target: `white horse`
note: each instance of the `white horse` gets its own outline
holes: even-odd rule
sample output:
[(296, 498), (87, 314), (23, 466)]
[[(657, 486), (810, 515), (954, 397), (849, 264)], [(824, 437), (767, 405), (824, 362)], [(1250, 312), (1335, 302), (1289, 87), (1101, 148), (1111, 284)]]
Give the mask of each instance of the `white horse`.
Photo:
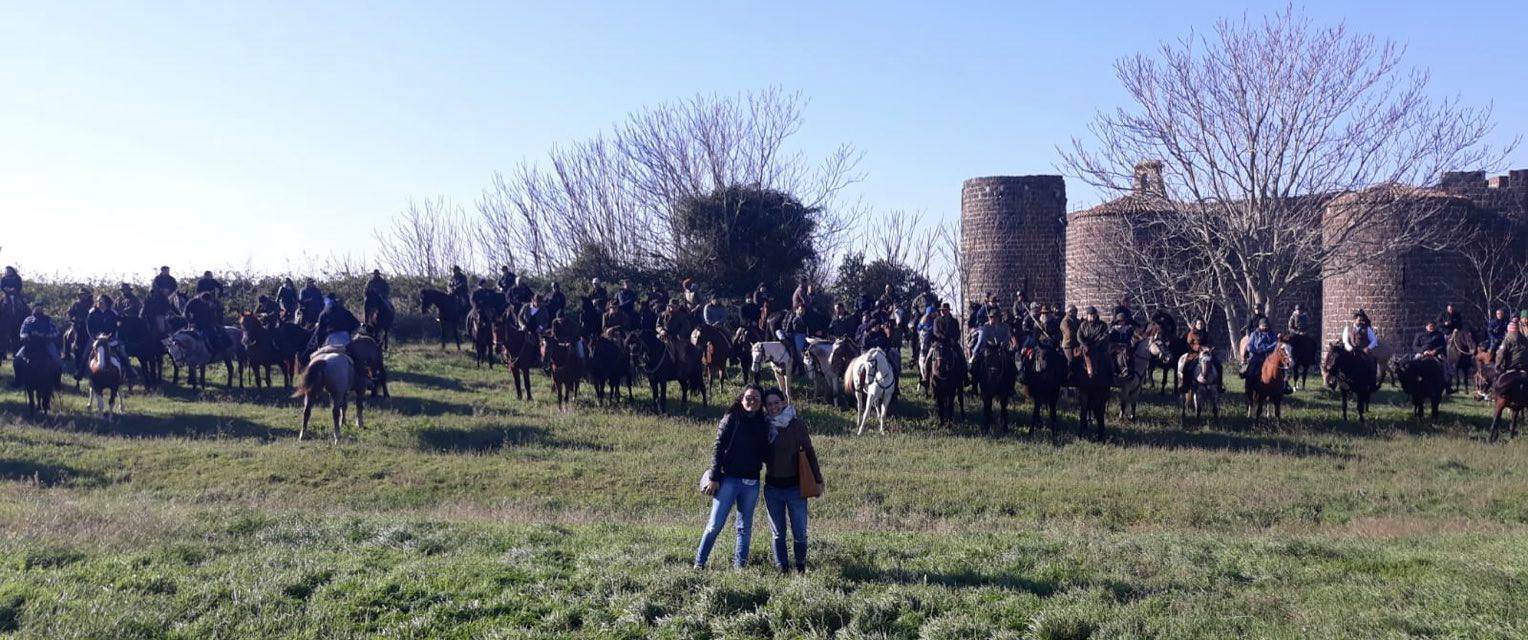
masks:
[(327, 392), (331, 399), (331, 409), (333, 425), (332, 442), (338, 444), (351, 392), (355, 393), (356, 423), (357, 428), (364, 428), (363, 415), (363, 403), (365, 386), (353, 362), (342, 347), (327, 346), (315, 352), (301, 375), (300, 384), (291, 397), (303, 397), (303, 411), (302, 426), (298, 435), (299, 440), (305, 439), (315, 398), (320, 393)]
[(1212, 415), (1218, 422), (1219, 416), (1219, 407), (1218, 390), (1215, 384), (1219, 374), (1219, 366), (1213, 349), (1204, 348), (1199, 356), (1191, 389), (1185, 398), (1185, 410), (1191, 407), (1199, 418), (1206, 407), (1211, 409)]
[(785, 395), (788, 403), (792, 404), (790, 385), (793, 360), (789, 350), (781, 341), (768, 341), (754, 344), (751, 351), (752, 367), (752, 374), (756, 384), (762, 367), (766, 362), (772, 369), (777, 385)]
[(862, 434), (872, 408), (877, 410), (880, 433), (885, 434), (885, 418), (896, 390), (897, 381), (894, 369), (887, 354), (881, 348), (873, 348), (852, 360), (844, 374), (844, 389), (846, 393), (852, 393), (856, 398), (859, 423), (857, 434)]
[(807, 346), (803, 353), (803, 364), (809, 378), (813, 384), (814, 391), (822, 398), (829, 399), (834, 395), (836, 378), (832, 373), (829, 363), (834, 344), (831, 340), (808, 338)]

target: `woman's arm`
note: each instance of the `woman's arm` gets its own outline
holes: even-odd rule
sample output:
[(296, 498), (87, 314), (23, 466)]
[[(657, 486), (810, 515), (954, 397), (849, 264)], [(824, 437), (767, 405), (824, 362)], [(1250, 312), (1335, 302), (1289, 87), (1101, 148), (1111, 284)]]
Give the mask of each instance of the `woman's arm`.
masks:
[(723, 457), (726, 448), (726, 444), (730, 438), (734, 424), (731, 414), (723, 416), (719, 424), (717, 433), (713, 448), (713, 454), (710, 469), (713, 482), (719, 481), (723, 474), (722, 469)]

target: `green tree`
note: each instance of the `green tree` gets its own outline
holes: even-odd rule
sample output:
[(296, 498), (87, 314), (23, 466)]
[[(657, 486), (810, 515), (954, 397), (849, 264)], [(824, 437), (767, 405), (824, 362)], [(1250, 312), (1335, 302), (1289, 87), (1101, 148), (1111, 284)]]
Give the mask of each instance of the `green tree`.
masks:
[(787, 286), (819, 257), (813, 240), (821, 210), (806, 206), (793, 196), (784, 192), (739, 186), (732, 186), (704, 196), (683, 199), (676, 206), (674, 216), (677, 245), (676, 271), (694, 278), (719, 296), (738, 297), (751, 291), (761, 282), (774, 291), (788, 290)]
[(879, 298), (886, 286), (890, 285), (897, 299), (905, 302), (932, 287), (928, 278), (903, 264), (883, 258), (867, 262), (862, 252), (847, 255), (839, 266), (833, 289), (836, 297), (852, 306), (861, 294)]

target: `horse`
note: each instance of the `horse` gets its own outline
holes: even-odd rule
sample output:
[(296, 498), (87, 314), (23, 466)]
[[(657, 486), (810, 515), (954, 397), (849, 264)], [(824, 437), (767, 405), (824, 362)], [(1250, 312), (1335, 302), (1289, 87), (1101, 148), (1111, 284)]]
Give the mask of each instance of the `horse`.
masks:
[[(133, 316), (124, 316), (119, 319), (118, 336), (128, 357), (138, 359), (143, 385), (146, 389), (152, 389), (162, 382), (163, 359), (167, 352), (162, 341), (163, 336), (157, 333), (149, 319)], [(127, 383), (131, 383), (130, 376)]]
[(540, 363), (540, 354), (536, 337), (534, 332), (520, 328), (514, 320), (501, 315), (493, 323), (495, 349), (504, 356), (506, 365), (515, 387), (516, 398), (528, 401), (532, 399), (531, 371)]
[[(119, 389), (125, 378), (125, 363), (119, 361), (112, 348), (110, 335), (102, 335), (95, 338), (91, 347), (92, 354), (88, 363), (89, 393), (89, 403), (93, 410), (97, 408), (109, 419), (122, 411)], [(105, 395), (109, 391), (109, 401)]]
[(962, 421), (965, 417), (964, 394), (966, 381), (968, 377), (967, 364), (954, 350), (940, 346), (933, 346), (919, 366), (928, 372), (928, 388), (934, 399), (937, 417), (941, 423), (948, 424), (952, 419), (958, 402)]
[(383, 298), (373, 290), (369, 290), (365, 294), (363, 310), (363, 323), (369, 326), (368, 334), (375, 337), (383, 351), (390, 349), (390, 332), (395, 322), (396, 311), (394, 307), (390, 301)]
[(606, 404), (606, 390), (608, 386), (612, 400), (620, 400), (620, 387), (622, 380), (626, 384), (628, 400), (632, 398), (631, 386), (634, 378), (630, 356), (623, 343), (613, 338), (618, 330), (614, 328), (602, 334), (591, 337), (587, 346), (589, 355), (588, 377), (595, 390), (598, 403), (602, 405)]
[(304, 347), (306, 333), (296, 324), (282, 323), (273, 328), (265, 326), (253, 313), (242, 313), (239, 322), (242, 332), (240, 340), (245, 352), (245, 365), (252, 373), (255, 388), (260, 388), (262, 383), (268, 388), (274, 386), (270, 368), (274, 367), (282, 373), (285, 388), (291, 388), (291, 379), (297, 368), (297, 354)]
[(1419, 358), (1402, 355), (1395, 355), (1389, 360), (1388, 369), (1393, 379), (1409, 397), (1412, 403), (1414, 417), (1420, 419), (1424, 417), (1424, 405), (1430, 403), (1432, 419), (1437, 420), (1438, 411), (1447, 383), (1443, 361), (1435, 357), (1425, 357)]
[(677, 340), (666, 344), (650, 332), (632, 332), (627, 338), (627, 347), (634, 361), (641, 361), (643, 370), (648, 379), (655, 409), (661, 413), (667, 413), (667, 388), (669, 382), (677, 382), (680, 387), (682, 404), (687, 407), (691, 392), (702, 394), (702, 402), (708, 403), (708, 395), (704, 383), (704, 376), (698, 363), (698, 358), (690, 358), (684, 353), (674, 353), (678, 351), (694, 350), (693, 345)]
[(440, 348), (444, 351), (448, 337), (454, 338), (458, 351), (461, 351), (461, 334), (459, 324), (462, 319), (460, 301), (457, 297), (429, 287), (421, 289), (419, 296), (419, 313), (424, 314), (433, 306), (436, 310), (436, 315), (441, 327)]
[(836, 382), (841, 380), (850, 363), (853, 359), (861, 354), (861, 349), (858, 343), (852, 338), (846, 336), (835, 339), (827, 359), (828, 369), (831, 375), (829, 386), (834, 390), (834, 406), (839, 407), (838, 399), (852, 400), (853, 396), (844, 392), (841, 385)]
[(331, 399), (331, 410), (333, 422), (332, 443), (338, 446), (341, 428), (351, 393), (355, 393), (356, 423), (357, 428), (364, 428), (363, 414), (364, 386), (352, 361), (343, 348), (326, 346), (315, 352), (302, 372), (299, 385), (291, 397), (303, 397), (303, 412), (302, 425), (298, 435), (298, 440), (304, 440), (309, 423), (314, 399), (319, 393), (327, 392)]
[(1477, 399), (1484, 400), (1492, 398), (1494, 394), (1494, 385), (1499, 375), (1495, 362), (1494, 354), (1483, 345), (1477, 345), (1477, 350), (1473, 357), (1474, 381)]
[(745, 376), (752, 371), (752, 348), (754, 344), (767, 340), (766, 333), (755, 324), (745, 324), (737, 329), (734, 334), (730, 351), (732, 355), (738, 362), (740, 375)]
[(1315, 337), (1304, 333), (1291, 333), (1288, 338), (1292, 359), (1292, 381), (1296, 390), (1303, 390), (1311, 368), (1318, 364), (1319, 350), (1319, 345)]
[(1097, 425), (1095, 439), (1102, 441), (1105, 436), (1105, 418), (1107, 402), (1113, 383), (1113, 376), (1109, 359), (1103, 357), (1099, 351), (1091, 348), (1085, 348), (1072, 359), (1072, 385), (1078, 390), (1079, 414), (1079, 436), (1085, 436), (1090, 423)]
[(1521, 412), (1528, 407), (1528, 372), (1512, 370), (1498, 376), (1492, 388), (1495, 400), (1493, 417), (1491, 428), (1490, 441), (1494, 442), (1498, 439), (1501, 420), (1503, 412), (1508, 409), (1512, 411), (1509, 436), (1516, 438), (1519, 432), (1518, 426)]
[(985, 352), (981, 360), (981, 367), (973, 372), (983, 404), (983, 416), (982, 429), (984, 434), (988, 432), (991, 421), (992, 407), (995, 400), (999, 406), (1000, 420), (999, 433), (1005, 433), (1008, 428), (1008, 404), (1015, 390), (1016, 372), (1011, 352), (1003, 346), (983, 345)]
[(1475, 354), (1478, 344), (1474, 336), (1470, 331), (1463, 329), (1455, 329), (1448, 337), (1446, 352), (1446, 356), (1454, 366), (1454, 378), (1448, 382), (1456, 389), (1469, 389), (1468, 383), (1474, 378), (1475, 364)]
[(346, 353), (351, 359), (361, 384), (368, 389), (372, 398), (380, 395), (385, 398), (389, 398), (388, 379), (383, 350), (379, 341), (371, 335), (360, 333), (354, 335), (346, 348)]
[(783, 343), (776, 341), (757, 342), (752, 346), (750, 359), (753, 382), (757, 385), (763, 365), (768, 364), (772, 370), (777, 385), (785, 395), (788, 403), (793, 403), (790, 386), (793, 361), (789, 348)]
[(1148, 345), (1150, 356), (1144, 384), (1148, 385), (1155, 380), (1155, 374), (1158, 369), (1163, 370), (1158, 392), (1164, 395), (1168, 393), (1167, 383), (1170, 375), (1173, 381), (1173, 388), (1176, 389), (1179, 385), (1177, 365), (1180, 358), (1188, 349), (1186, 341), (1183, 337), (1168, 335), (1154, 325), (1148, 337)]
[(1150, 343), (1145, 340), (1137, 340), (1127, 345), (1114, 345), (1111, 349), (1114, 370), (1113, 385), (1118, 388), (1118, 408), (1120, 420), (1135, 421), (1137, 413), (1137, 402), (1153, 359)]
[(1364, 424), (1372, 395), (1378, 387), (1375, 366), (1367, 354), (1347, 350), (1340, 341), (1334, 341), (1329, 344), (1322, 368), (1322, 375), (1327, 387), (1338, 392), (1341, 398), (1343, 421), (1347, 424), (1349, 397), (1353, 397), (1355, 409), (1360, 424)]
[(1273, 405), (1273, 413), (1276, 420), (1282, 418), (1282, 401), (1287, 383), (1287, 375), (1285, 367), (1291, 360), (1287, 352), (1287, 343), (1282, 343), (1263, 358), (1256, 375), (1248, 376), (1246, 380), (1247, 418), (1261, 418), (1266, 406), (1270, 401)]
[(495, 363), (493, 351), (493, 324), (492, 317), (483, 310), (474, 307), (468, 314), (466, 320), (468, 334), (473, 346), (474, 364), (480, 367), (486, 362), (491, 370)]
[(560, 342), (548, 336), (541, 339), (541, 360), (549, 365), (553, 391), (556, 397), (559, 411), (565, 411), (567, 405), (576, 400), (578, 389), (583, 373), (583, 364), (577, 353), (573, 344)]
[(1216, 353), (1213, 348), (1205, 347), (1200, 350), (1199, 356), (1189, 363), (1185, 372), (1185, 389), (1183, 401), (1180, 405), (1180, 424), (1186, 424), (1188, 409), (1193, 409), (1196, 419), (1202, 418), (1202, 413), (1205, 407), (1209, 407), (1214, 420), (1219, 421), (1219, 392), (1217, 383), (1220, 373), (1220, 365), (1216, 358)]
[(1051, 433), (1054, 439), (1057, 422), (1057, 409), (1062, 390), (1067, 380), (1067, 361), (1060, 351), (1053, 346), (1041, 343), (1020, 354), (1021, 378), (1027, 394), (1033, 402), (1033, 413), (1028, 434), (1033, 435), (1035, 427), (1039, 423), (1042, 405), (1048, 408)]
[(44, 413), (51, 413), (53, 397), (62, 377), (62, 365), (60, 359), (54, 356), (48, 343), (56, 338), (56, 334), (47, 338), (32, 337), (27, 341), (26, 348), (18, 353), (13, 362), (14, 373), (18, 384), (26, 392), (28, 407), (28, 417), (32, 416), (39, 410)]
[(888, 355), (881, 348), (872, 348), (851, 361), (843, 381), (846, 392), (852, 392), (856, 399), (859, 422), (857, 435), (863, 434), (864, 428), (871, 411), (875, 410), (878, 416), (880, 433), (885, 434), (885, 419), (890, 407), (898, 381)]
[(705, 373), (707, 386), (711, 385), (713, 380), (720, 385), (726, 384), (727, 363), (731, 356), (732, 345), (722, 330), (718, 327), (702, 323), (694, 329), (690, 341), (698, 348), (702, 366)]
[(830, 359), (834, 344), (827, 339), (808, 338), (806, 347), (802, 354), (804, 368), (818, 398), (823, 399), (832, 399), (839, 395), (834, 392), (838, 378), (832, 374), (830, 367)]
[(188, 370), (188, 384), (195, 388), (200, 384), (200, 388), (206, 389), (206, 367), (211, 363), (219, 361), (223, 362), (227, 371), (227, 387), (232, 389), (235, 369), (233, 364), (239, 361), (239, 374), (240, 386), (243, 387), (243, 362), (240, 356), (242, 334), (242, 330), (236, 327), (223, 327), (229, 346), (216, 353), (211, 352), (206, 342), (192, 329), (183, 329), (163, 339), (163, 344), (171, 357), (172, 363), (176, 368), (172, 375), (172, 381), (178, 380), (178, 367), (185, 366)]
[(0, 363), (3, 363), (5, 358), (20, 348), (19, 330), (22, 323), (31, 312), (24, 300), (19, 296), (14, 296), (7, 292), (0, 296)]

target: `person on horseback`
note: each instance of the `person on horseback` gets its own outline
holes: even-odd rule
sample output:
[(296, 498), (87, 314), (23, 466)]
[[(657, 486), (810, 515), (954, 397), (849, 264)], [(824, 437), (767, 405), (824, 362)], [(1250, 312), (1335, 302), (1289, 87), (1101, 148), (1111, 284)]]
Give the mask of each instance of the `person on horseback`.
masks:
[(500, 292), (508, 296), (510, 290), (518, 281), (517, 277), (508, 265), (502, 265), (500, 269), (501, 272), (497, 282), (498, 287)]
[(1496, 352), (1496, 359), (1499, 371), (1504, 372), (1510, 370), (1528, 371), (1528, 335), (1524, 335), (1528, 327), (1528, 312), (1522, 312), (1517, 321), (1509, 324), (1505, 335), (1500, 346)]
[(637, 293), (631, 288), (629, 280), (622, 278), (620, 286), (615, 295), (615, 301), (622, 312), (624, 312), (629, 318), (634, 317), (636, 313)]
[[(114, 309), (113, 300), (108, 296), (103, 294), (97, 297), (94, 305), (87, 315), (85, 325), (88, 337), (92, 341), (96, 338), (102, 336), (109, 336), (108, 347), (119, 362), (125, 365), (128, 361), (125, 348), (119, 337), (120, 316)], [(124, 371), (131, 375), (131, 367), (123, 366)]]
[(95, 305), (95, 297), (90, 287), (82, 287), (78, 290), (76, 299), (66, 312), (66, 316), (73, 331), (70, 344), (66, 345), (68, 352), (77, 364), (82, 364), (83, 354), (91, 339), (86, 328), (86, 324), (89, 314)]
[(24, 302), (24, 284), (22, 279), (17, 270), (14, 266), (6, 266), (4, 269), (4, 275), (0, 277), (0, 290), (7, 298)]
[(1243, 330), (1243, 336), (1250, 336), (1263, 321), (1267, 320), (1266, 309), (1264, 303), (1258, 303), (1254, 308), (1253, 313), (1249, 315), (1248, 321)]
[[(799, 300), (792, 311), (783, 318), (779, 328), (776, 333), (776, 337), (790, 349), (796, 375), (800, 375), (804, 370), (803, 357), (806, 347), (806, 338), (809, 331), (806, 318), (807, 308), (805, 300)], [(804, 278), (802, 287), (806, 287)]]
[(1248, 336), (1242, 358), (1241, 373), (1244, 378), (1256, 370), (1264, 358), (1278, 348), (1279, 344), (1277, 335), (1271, 331), (1270, 323), (1265, 316), (1258, 323), (1254, 329)]
[(1353, 314), (1351, 324), (1343, 329), (1341, 336), (1342, 344), (1346, 350), (1353, 352), (1360, 352), (1367, 355), (1374, 349), (1378, 348), (1379, 344), (1375, 333), (1365, 312), (1360, 309)]
[(849, 312), (846, 306), (841, 301), (834, 304), (834, 315), (829, 324), (828, 332), (831, 336), (836, 338), (853, 336), (857, 328), (857, 321), (855, 316)]
[(1310, 322), (1309, 314), (1303, 310), (1302, 305), (1297, 303), (1293, 307), (1292, 312), (1287, 323), (1287, 329), (1292, 335), (1303, 336), (1309, 332)]
[(693, 278), (684, 278), (681, 283), (681, 296), (686, 305), (692, 309), (704, 303), (706, 299), (699, 290), (698, 285), (694, 282)]
[(542, 304), (542, 298), (538, 295), (534, 295), (526, 306), (521, 307), (517, 318), (522, 330), (534, 332), (538, 336), (543, 335), (550, 326), (551, 322), (551, 317)]
[(929, 314), (936, 314), (940, 305), (940, 301), (938, 295), (934, 293), (931, 284), (926, 286), (924, 291), (914, 298), (913, 303), (916, 312), (920, 317)]
[(1009, 325), (1003, 322), (1003, 314), (1001, 310), (994, 309), (988, 314), (986, 323), (977, 328), (974, 334), (972, 347), (967, 356), (968, 371), (977, 371), (979, 366), (983, 361), (985, 352), (987, 347), (996, 347), (1005, 351), (1010, 348), (1014, 340)]
[(378, 299), (384, 301), (390, 301), (391, 295), (390, 284), (383, 276), (381, 271), (375, 268), (365, 286), (364, 293), (372, 295)]
[(471, 309), (476, 311), (479, 318), (493, 318), (502, 310), (498, 309), (496, 292), (487, 279), (480, 278), (477, 283), (477, 287), (471, 294), (470, 299)]
[[(51, 317), (46, 313), (43, 305), (39, 304), (32, 307), (30, 315), (22, 321), (19, 331), (20, 347), (17, 351), (15, 361), (17, 365), (26, 360), (35, 349), (43, 349), (51, 361), (58, 362), (61, 357), (58, 344), (59, 332)], [(22, 385), (19, 377), (12, 377), (11, 388), (18, 388)]]
[(324, 346), (348, 346), (351, 340), (352, 333), (360, 328), (361, 323), (345, 306), (342, 298), (332, 294), (325, 302), (325, 308), (319, 315), (315, 328), (309, 343), (309, 348), (314, 349)]
[[(1207, 347), (1208, 335), (1204, 319), (1196, 319), (1191, 322), (1186, 337), (1186, 352), (1179, 358), (1178, 371), (1179, 384), (1177, 392), (1182, 393), (1187, 391), (1191, 376), (1189, 371), (1191, 366), (1197, 366), (1199, 358), (1203, 356)], [(1217, 369), (1215, 383), (1218, 390), (1224, 394), (1223, 375), (1223, 369)]]
[(276, 299), (283, 315), (282, 320), (289, 322), (294, 320), (297, 307), (298, 296), (296, 287), (291, 278), (289, 277), (284, 279), (276, 293)]
[(465, 299), (469, 285), (469, 281), (466, 275), (459, 265), (452, 265), (451, 270), (447, 285), (447, 291), (454, 295), (458, 294)]
[(566, 296), (560, 287), (560, 283), (552, 282), (545, 299), (547, 311), (555, 318), (560, 317), (566, 307)]
[(126, 283), (121, 283), (120, 288), (120, 294), (115, 305), (115, 309), (119, 316), (124, 317), (138, 317), (142, 315), (143, 305), (141, 301), (135, 294), (130, 284)]
[(615, 300), (611, 300), (606, 302), (606, 310), (602, 317), (601, 326), (601, 330), (607, 332), (613, 329), (625, 330), (628, 324), (628, 317)]
[(1457, 310), (1454, 304), (1448, 303), (1443, 311), (1435, 321), (1437, 330), (1446, 336), (1451, 335), (1456, 330), (1469, 330), (1467, 325), (1464, 320), (1462, 313)]
[(1505, 338), (1510, 321), (1508, 317), (1508, 311), (1504, 308), (1500, 308), (1494, 311), (1493, 317), (1488, 320), (1485, 327), (1485, 348), (1488, 353), (1493, 353)]
[(204, 293), (212, 293), (215, 299), (221, 299), (224, 292), (224, 286), (219, 280), (215, 278), (210, 270), (206, 270), (197, 282), (195, 290), (197, 295)]
[(1085, 311), (1083, 319), (1079, 322), (1076, 334), (1076, 340), (1080, 346), (1091, 351), (1098, 351), (1104, 349), (1111, 339), (1112, 328), (1101, 320), (1099, 310), (1093, 306), (1089, 306)]
[(178, 288), (178, 282), (174, 276), (170, 274), (170, 268), (167, 266), (160, 266), (160, 272), (152, 279), (151, 286), (151, 292), (167, 298), (171, 296)]
[[(516, 313), (531, 301), (536, 295), (532, 288), (527, 284), (522, 276), (517, 276), (514, 283), (505, 294), (509, 305), (514, 309)], [(546, 303), (545, 297), (542, 304)]]
[(1113, 345), (1120, 345), (1129, 347), (1134, 340), (1138, 325), (1131, 312), (1122, 299), (1121, 304), (1124, 310), (1122, 311), (1117, 307), (1109, 327), (1109, 342)]
[(583, 338), (579, 336), (573, 323), (565, 317), (557, 316), (551, 321), (549, 330), (553, 341), (563, 344), (572, 344), (577, 356), (581, 362), (587, 362), (587, 355)]
[(1427, 358), (1436, 358), (1443, 364), (1446, 383), (1446, 392), (1455, 393), (1452, 382), (1454, 375), (1454, 368), (1450, 358), (1446, 357), (1447, 343), (1447, 337), (1444, 332), (1439, 330), (1439, 322), (1431, 321), (1425, 324), (1424, 330), (1415, 336), (1413, 342), (1413, 352), (1411, 359), (1415, 361)]
[(219, 319), (219, 312), (211, 291), (205, 291), (188, 301), (185, 310), (185, 315), (191, 326), (206, 344), (210, 353), (217, 354), (229, 345), (228, 338)]
[(276, 302), (269, 296), (262, 294), (258, 297), (254, 310), (255, 314), (261, 318), (280, 314), (280, 309)]
[(324, 300), (322, 292), (317, 286), (313, 278), (309, 277), (305, 279), (305, 284), (298, 296), (299, 307), (305, 322), (314, 322), (323, 309), (324, 305)]
[(609, 294), (606, 288), (602, 283), (601, 278), (595, 277), (591, 279), (590, 296), (591, 301), (597, 309), (602, 310), (606, 308), (609, 301)]
[(722, 305), (719, 298), (715, 296), (711, 296), (709, 300), (702, 309), (702, 318), (705, 324), (718, 327), (722, 327), (725, 323), (728, 316), (728, 311), (726, 307)]

